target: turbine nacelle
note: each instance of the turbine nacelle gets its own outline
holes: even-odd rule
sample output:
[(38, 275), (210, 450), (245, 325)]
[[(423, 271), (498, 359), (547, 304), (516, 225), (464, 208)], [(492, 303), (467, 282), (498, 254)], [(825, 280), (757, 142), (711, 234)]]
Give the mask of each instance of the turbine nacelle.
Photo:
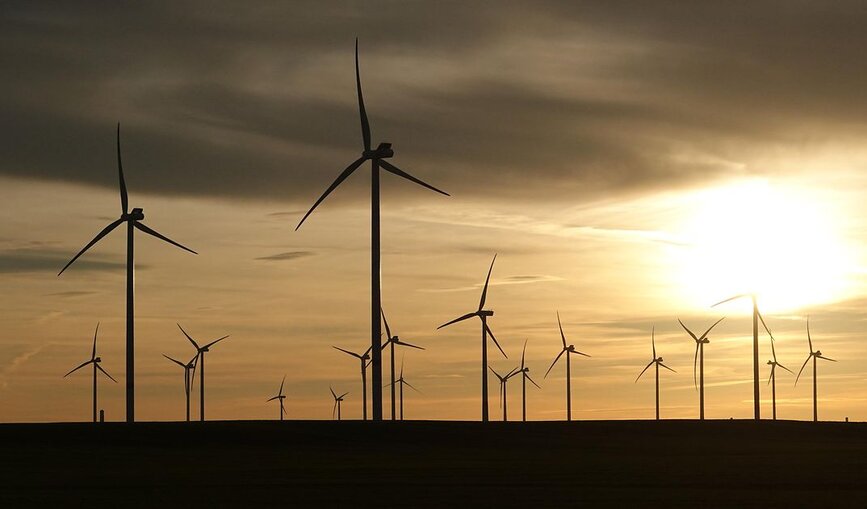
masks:
[(125, 220), (131, 220), (140, 221), (144, 220), (143, 208), (134, 208), (131, 212), (122, 214), (121, 218)]
[(494, 315), (494, 311), (490, 310), (480, 310), (476, 313), (481, 317), (483, 316), (485, 317), (489, 317)]
[(374, 150), (364, 150), (362, 154), (364, 158), (369, 159), (381, 159), (390, 158), (394, 156), (394, 152), (392, 148), (392, 144), (390, 143), (383, 142)]
[(659, 357), (655, 359), (654, 362), (659, 363), (663, 363), (664, 361), (663, 357)]
[(96, 363), (100, 363), (101, 361), (101, 357), (97, 357), (93, 359), (92, 362)]

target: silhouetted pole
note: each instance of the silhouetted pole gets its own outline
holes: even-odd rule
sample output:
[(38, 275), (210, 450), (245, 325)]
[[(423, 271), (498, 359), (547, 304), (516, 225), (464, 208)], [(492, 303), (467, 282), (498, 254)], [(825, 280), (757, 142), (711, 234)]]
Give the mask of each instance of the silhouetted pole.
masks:
[(813, 422), (817, 422), (818, 419), (817, 414), (817, 377), (816, 379), (817, 372), (817, 368), (816, 355), (813, 355), (813, 391)]
[[(364, 356), (362, 356), (361, 363), (362, 386), (363, 398), (363, 420), (367, 421), (367, 387), (366, 376), (365, 361)], [(281, 421), (282, 419), (282, 412), (281, 414)], [(281, 405), (282, 408), (282, 402)]]
[(522, 372), (522, 422), (526, 422), (526, 373)]
[(400, 401), (400, 421), (404, 421), (404, 384), (402, 379), (401, 378), (400, 389), (400, 395), (399, 393)]
[(503, 421), (507, 423), (507, 385), (505, 381), (503, 383)]
[(341, 401), (338, 401), (337, 412), (338, 421), (342, 420), (341, 419)]
[(570, 353), (568, 350), (566, 353), (567, 391), (567, 421), (572, 421), (571, 406), (571, 370)]
[(753, 364), (754, 386), (754, 420), (760, 420), (760, 395), (759, 372), (759, 357), (758, 334), (758, 309), (755, 295), (752, 296), (753, 312)]
[(705, 416), (704, 409), (704, 384), (703, 353), (704, 343), (702, 342), (699, 346), (699, 355), (700, 369), (699, 374), (700, 380), (699, 384), (700, 400), (700, 420), (704, 420)]
[(488, 411), (488, 399), (487, 366), (488, 366), (487, 359), (487, 335), (486, 316), (481, 314), (482, 330), (482, 411), (482, 422), (488, 422), (489, 418)]
[(279, 411), (280, 415), (279, 419), (282, 423), (283, 419), (283, 412), (284, 414), (283, 405), (283, 400), (281, 399), (279, 400), (280, 404)]
[(391, 385), (390, 383), (391, 401), (391, 420), (395, 420), (396, 417), (395, 400), (395, 348), (394, 341), (389, 337), (390, 349), (390, 377)]
[(92, 417), (95, 424), (97, 421), (97, 365), (95, 361), (93, 364), (93, 413)]
[(775, 373), (772, 373), (771, 379), (772, 395), (772, 420), (776, 420), (777, 416), (776, 415), (776, 404), (775, 377)]
[(188, 365), (185, 369), (185, 376), (186, 398), (186, 422), (190, 422), (190, 406), (191, 388), (190, 373)]
[(205, 363), (204, 359), (205, 357), (204, 352), (200, 352), (200, 361), (201, 365), (200, 370), (200, 421), (203, 422), (205, 421), (205, 386), (204, 382), (205, 376)]
[(380, 242), (380, 172), (378, 159), (374, 158), (370, 160), (372, 164), (371, 181), (371, 317), (372, 335), (371, 339), (372, 361), (372, 391), (373, 421), (382, 421), (382, 374), (381, 351), (381, 285)]
[(659, 364), (657, 361), (655, 364), (655, 392), (656, 412), (655, 416), (657, 421), (660, 419), (659, 400)]
[(126, 422), (131, 423), (135, 422), (134, 381), (134, 358), (135, 354), (134, 347), (134, 220), (127, 220), (128, 231), (127, 242), (127, 312), (126, 335)]

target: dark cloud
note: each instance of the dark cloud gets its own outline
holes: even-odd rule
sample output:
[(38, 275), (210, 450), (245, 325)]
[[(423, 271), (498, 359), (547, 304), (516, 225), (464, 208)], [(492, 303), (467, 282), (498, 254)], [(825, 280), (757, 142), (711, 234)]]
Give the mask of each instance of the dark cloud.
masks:
[[(375, 138), (394, 142), (399, 166), (457, 196), (535, 200), (573, 199), (687, 185), (728, 175), (768, 171), (748, 164), (761, 154), (808, 150), (813, 146), (864, 135), (865, 104), (861, 99), (867, 80), (861, 52), (867, 43), (867, 6), (860, 2), (480, 2), (379, 2), (204, 3), (196, 1), (127, 5), (106, 2), (7, 2), (0, 20), (0, 62), (7, 71), (0, 86), (0, 173), (20, 177), (72, 181), (114, 188), (113, 123), (124, 120), (125, 160), (132, 193), (149, 192), (283, 201), (307, 205), (357, 156), (360, 144), (352, 72), (352, 39), (360, 35), (368, 108)], [(341, 191), (342, 200), (365, 198), (360, 184)], [(421, 197), (406, 189), (388, 196)]]
[(288, 252), (284, 252), (272, 255), (256, 258), (256, 260), (271, 261), (287, 261), (294, 260), (305, 257), (312, 256), (314, 252), (306, 251), (292, 251)]
[(99, 292), (87, 291), (66, 291), (64, 292), (58, 292), (54, 293), (46, 294), (47, 297), (70, 298), (75, 298), (93, 295), (97, 294)]
[[(45, 272), (57, 274), (71, 258), (76, 253), (42, 249), (14, 249), (12, 250), (0, 251), (0, 273), (26, 273)], [(89, 259), (84, 257), (79, 259), (70, 270), (83, 271), (106, 271), (111, 272), (125, 270), (125, 263), (112, 261), (99, 256), (90, 256)], [(136, 270), (146, 269), (148, 267), (136, 265)]]

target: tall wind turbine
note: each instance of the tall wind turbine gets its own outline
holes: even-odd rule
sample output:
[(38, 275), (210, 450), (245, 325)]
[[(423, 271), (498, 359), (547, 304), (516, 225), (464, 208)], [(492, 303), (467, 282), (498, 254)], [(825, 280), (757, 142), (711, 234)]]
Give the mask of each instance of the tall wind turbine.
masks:
[(795, 384), (796, 386), (800, 376), (809, 361), (812, 359), (813, 383), (813, 422), (818, 422), (817, 405), (817, 365), (816, 360), (821, 359), (833, 362), (838, 362), (835, 360), (824, 356), (820, 350), (813, 350), (809, 326), (809, 318), (807, 318), (807, 330), (808, 342), (810, 353), (802, 366), (796, 378)]
[(567, 345), (565, 336), (560, 319), (559, 312), (557, 312), (558, 324), (562, 342), (562, 349), (558, 355), (557, 355), (543, 378), (547, 378), (548, 375), (563, 354), (566, 353), (566, 384), (567, 414), (567, 421), (572, 421), (571, 402), (571, 360), (570, 355), (579, 355), (587, 357), (591, 357), (590, 355), (577, 351), (573, 345)]
[(379, 319), (381, 300), (380, 231), (380, 168), (384, 170), (441, 194), (449, 196), (446, 192), (440, 190), (407, 173), (386, 160), (394, 155), (391, 144), (383, 142), (374, 150), (371, 143), (371, 133), (363, 99), (358, 59), (358, 42), (356, 38), (355, 57), (356, 80), (363, 145), (361, 156), (349, 165), (335, 180), (315, 202), (296, 227), (296, 232), (318, 205), (347, 178), (366, 161), (371, 161), (371, 332), (372, 367), (373, 386), (372, 390), (373, 420), (382, 420), (381, 324)]
[(358, 354), (333, 345), (333, 348), (352, 356), (360, 360), (361, 375), (363, 395), (363, 420), (367, 421), (367, 386), (366, 369), (369, 364), (370, 354), (371, 348), (369, 348), (362, 354)]
[(464, 315), (442, 325), (437, 328), (437, 330), (455, 323), (475, 317), (479, 318), (481, 322), (481, 330), (482, 362), (481, 372), (482, 390), (482, 421), (487, 423), (489, 419), (488, 408), (488, 397), (487, 370), (488, 366), (487, 357), (487, 335), (489, 335), (497, 347), (507, 359), (507, 356), (499, 344), (487, 323), (487, 318), (494, 315), (493, 310), (484, 310), (485, 301), (492, 270), (497, 255), (495, 254), (489, 269), (483, 289), (478, 309), (475, 311)]
[(279, 400), (280, 414), (279, 420), (283, 422), (285, 412), (284, 401), (286, 397), (283, 393), (283, 390), (286, 376), (284, 376), (282, 381), (277, 395), (270, 398), (266, 401), (269, 402), (275, 400)]
[(177, 324), (180, 330), (193, 345), (197, 352), (196, 356), (200, 359), (196, 362), (200, 367), (200, 421), (205, 422), (205, 353), (209, 352), (209, 349), (217, 343), (229, 337), (229, 335), (224, 336), (200, 347), (197, 342), (178, 324)]
[(704, 420), (704, 357), (703, 353), (704, 345), (711, 341), (706, 337), (712, 329), (718, 324), (726, 318), (724, 316), (712, 325), (699, 337), (694, 334), (679, 318), (678, 321), (684, 329), (694, 340), (696, 344), (696, 350), (694, 358), (694, 384), (696, 384), (696, 364), (698, 364), (698, 382), (696, 386), (699, 392), (700, 400), (700, 420)]
[(525, 364), (525, 355), (527, 343), (526, 339), (522, 351), (521, 366), (519, 372), (522, 376), (522, 422), (526, 422), (526, 381), (528, 380), (539, 389), (542, 388), (529, 376), (530, 369)]
[(403, 373), (404, 367), (404, 363), (402, 359), (400, 370), (399, 378), (390, 385), (400, 384), (399, 395), (399, 420), (402, 421), (404, 420), (404, 399), (403, 395), (404, 391), (403, 389), (404, 385), (419, 393), (421, 392), (405, 380)]
[(390, 346), (390, 377), (391, 397), (391, 419), (395, 421), (395, 346), (401, 346), (424, 350), (424, 348), (401, 341), (397, 335), (392, 335), (383, 310), (381, 308), (381, 315), (386, 331), (386, 343), (382, 346), (383, 350), (386, 346)]
[(98, 323), (95, 331), (91, 359), (81, 364), (67, 373), (64, 378), (68, 376), (72, 373), (90, 364), (93, 365), (93, 399), (92, 403), (93, 407), (93, 422), (97, 423), (97, 377), (97, 371), (101, 371), (103, 374), (116, 383), (118, 382), (100, 366), (101, 358), (97, 356), (96, 349), (97, 338), (99, 323)]
[(507, 422), (507, 383), (511, 377), (520, 372), (518, 368), (514, 368), (505, 375), (501, 375), (491, 367), (489, 366), (491, 372), (495, 375), (499, 382), (499, 396), (500, 406), (503, 410), (503, 422)]
[(135, 422), (134, 399), (134, 264), (134, 229), (139, 230), (191, 253), (198, 253), (176, 242), (148, 227), (141, 222), (144, 218), (143, 209), (134, 208), (129, 212), (128, 197), (122, 167), (120, 141), (120, 123), (117, 127), (117, 152), (121, 210), (120, 218), (111, 223), (100, 232), (79, 252), (68, 262), (58, 274), (58, 277), (83, 254), (91, 247), (121, 224), (127, 222), (127, 251), (126, 304), (127, 309), (126, 328), (126, 422)]
[(758, 324), (760, 320), (770, 335), (770, 333), (758, 308), (756, 294), (740, 294), (714, 304), (713, 307), (735, 300), (742, 298), (750, 298), (751, 300), (753, 309), (752, 314), (753, 344), (753, 364), (754, 386), (754, 419), (759, 421), (761, 412), (760, 397), (759, 365)]
[(771, 347), (773, 360), (770, 360), (766, 363), (771, 366), (769, 378), (769, 383), (772, 388), (772, 412), (773, 420), (776, 420), (776, 373), (775, 369), (778, 367), (783, 369), (793, 374), (793, 372), (778, 362), (776, 357), (774, 344), (775, 342), (771, 335)]
[(333, 420), (336, 414), (336, 417), (339, 422), (341, 419), (341, 404), (343, 401), (345, 396), (349, 394), (348, 392), (338, 396), (335, 392), (331, 386), (329, 388), (334, 399), (334, 404), (332, 416)]
[(655, 404), (656, 408), (655, 417), (656, 421), (660, 419), (659, 392), (659, 368), (662, 367), (676, 373), (676, 371), (663, 363), (663, 359), (660, 355), (658, 358), (655, 346), (655, 326), (652, 330), (652, 358), (651, 360), (638, 376), (635, 381), (636, 383), (651, 365), (655, 365)]
[(164, 357), (178, 365), (184, 369), (184, 385), (186, 400), (186, 422), (190, 422), (190, 407), (191, 391), (197, 359), (198, 359), (198, 351), (186, 364), (173, 358), (163, 354)]

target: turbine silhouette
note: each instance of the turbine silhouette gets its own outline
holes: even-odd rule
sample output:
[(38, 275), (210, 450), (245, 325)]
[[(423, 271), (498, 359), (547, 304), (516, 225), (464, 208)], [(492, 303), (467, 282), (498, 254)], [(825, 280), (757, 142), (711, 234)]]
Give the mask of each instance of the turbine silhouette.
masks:
[[(704, 420), (704, 354), (703, 356), (704, 345), (710, 342), (707, 335), (715, 326), (726, 318), (722, 317), (711, 326), (698, 338), (679, 318), (678, 321), (683, 328), (694, 340), (696, 344), (696, 350), (694, 358), (694, 383), (699, 392), (700, 400), (700, 420)], [(698, 382), (696, 382), (696, 365), (698, 365)]]
[(795, 386), (808, 362), (812, 359), (813, 363), (812, 367), (813, 375), (813, 422), (818, 422), (817, 405), (817, 365), (816, 360), (820, 359), (833, 362), (838, 362), (835, 360), (824, 356), (820, 350), (813, 350), (809, 326), (809, 316), (807, 319), (807, 334), (810, 353), (802, 366), (796, 378)]
[(438, 193), (449, 196), (446, 192), (440, 190), (407, 173), (385, 160), (394, 156), (391, 144), (383, 142), (375, 149), (371, 148), (371, 133), (363, 99), (358, 58), (358, 42), (356, 38), (355, 56), (356, 82), (363, 143), (361, 156), (349, 165), (324, 192), (303, 217), (296, 227), (296, 232), (319, 204), (348, 177), (366, 161), (371, 161), (371, 322), (372, 326), (371, 337), (373, 387), (372, 392), (373, 420), (382, 420), (381, 326), (379, 318), (381, 302), (380, 231), (380, 168)]
[(404, 369), (404, 363), (402, 358), (399, 378), (390, 384), (393, 386), (397, 384), (401, 385), (400, 386), (399, 393), (399, 420), (402, 421), (404, 420), (404, 404), (403, 389), (404, 385), (421, 394), (421, 392), (405, 380), (403, 373)]
[(199, 359), (196, 364), (200, 366), (200, 421), (205, 422), (205, 353), (209, 352), (210, 347), (229, 337), (229, 334), (204, 345), (200, 346), (179, 324), (177, 324), (180, 330), (193, 345), (197, 352), (197, 356)]
[(387, 335), (386, 343), (381, 346), (383, 350), (386, 346), (390, 346), (390, 372), (391, 402), (391, 419), (395, 421), (395, 346), (401, 346), (424, 350), (424, 348), (401, 341), (399, 337), (395, 335), (392, 335), (387, 321), (384, 312), (381, 307), (380, 311)]
[(522, 376), (522, 422), (526, 422), (526, 381), (528, 380), (539, 389), (542, 388), (529, 376), (530, 369), (525, 364), (525, 355), (527, 343), (526, 339), (522, 350), (521, 365), (519, 372)]
[(366, 369), (369, 364), (370, 354), (371, 348), (368, 348), (363, 354), (359, 354), (334, 346), (332, 347), (336, 349), (360, 360), (363, 396), (363, 420), (367, 421), (367, 386)]
[(336, 417), (339, 422), (341, 419), (341, 404), (343, 401), (345, 396), (349, 394), (348, 392), (338, 396), (335, 392), (331, 386), (329, 388), (334, 399), (334, 404), (332, 416), (333, 420), (336, 414)]
[(482, 357), (481, 377), (482, 383), (482, 422), (488, 422), (488, 396), (487, 373), (488, 364), (487, 359), (487, 335), (489, 334), (494, 343), (504, 356), (507, 358), (507, 356), (497, 341), (491, 330), (487, 324), (487, 318), (494, 315), (493, 310), (484, 310), (484, 306), (486, 301), (486, 296), (493, 266), (497, 255), (495, 254), (489, 269), (483, 289), (479, 305), (476, 311), (466, 314), (439, 326), (438, 329), (475, 317), (481, 319)]
[(651, 365), (655, 365), (655, 419), (660, 420), (659, 390), (659, 368), (662, 367), (676, 373), (676, 371), (663, 363), (663, 359), (660, 355), (658, 358), (655, 346), (655, 326), (652, 329), (652, 359), (636, 378), (635, 383), (639, 380), (644, 373), (649, 369)]
[(573, 345), (567, 345), (565, 336), (560, 319), (559, 312), (557, 312), (558, 325), (561, 337), (563, 347), (559, 354), (557, 355), (543, 378), (547, 378), (548, 375), (563, 354), (566, 353), (566, 384), (567, 392), (566, 396), (567, 402), (567, 421), (572, 421), (571, 402), (571, 360), (570, 355), (579, 355), (587, 357), (591, 357), (590, 355), (577, 351)]
[(499, 382), (499, 402), (503, 412), (503, 422), (507, 422), (507, 382), (511, 377), (520, 372), (518, 368), (514, 368), (505, 375), (501, 375), (491, 367), (489, 366), (490, 371), (495, 375)]
[(110, 379), (116, 383), (118, 382), (100, 366), (101, 358), (97, 356), (97, 338), (99, 323), (98, 323), (95, 330), (93, 344), (91, 359), (81, 364), (64, 375), (64, 378), (76, 371), (90, 364), (93, 364), (93, 382), (92, 413), (93, 422), (97, 423), (97, 409), (98, 405), (97, 400), (97, 371), (101, 372)]
[(269, 402), (275, 400), (279, 400), (280, 414), (279, 420), (283, 422), (285, 412), (284, 401), (286, 397), (283, 393), (283, 390), (286, 376), (284, 376), (282, 381), (277, 395), (270, 398), (266, 401)]
[(775, 345), (774, 347), (775, 340), (771, 334), (771, 340), (772, 360), (767, 361), (767, 364), (771, 366), (768, 384), (769, 383), (772, 388), (772, 414), (773, 420), (776, 420), (777, 415), (776, 408), (776, 368), (779, 367), (793, 374), (793, 372), (778, 362), (775, 352)]
[(184, 369), (184, 385), (186, 400), (186, 422), (190, 422), (190, 407), (191, 391), (195, 369), (198, 357), (198, 353), (187, 363), (183, 363), (173, 358), (163, 354), (164, 357), (178, 365)]
[(126, 422), (135, 422), (134, 395), (134, 266), (134, 233), (135, 229), (157, 238), (191, 253), (198, 253), (174, 241), (143, 224), (144, 216), (142, 208), (134, 208), (130, 213), (127, 193), (122, 166), (120, 142), (120, 123), (117, 127), (117, 153), (121, 209), (120, 218), (111, 223), (100, 232), (60, 270), (58, 277), (90, 248), (116, 228), (123, 223), (127, 223), (127, 243), (126, 306), (127, 310), (126, 323)]

